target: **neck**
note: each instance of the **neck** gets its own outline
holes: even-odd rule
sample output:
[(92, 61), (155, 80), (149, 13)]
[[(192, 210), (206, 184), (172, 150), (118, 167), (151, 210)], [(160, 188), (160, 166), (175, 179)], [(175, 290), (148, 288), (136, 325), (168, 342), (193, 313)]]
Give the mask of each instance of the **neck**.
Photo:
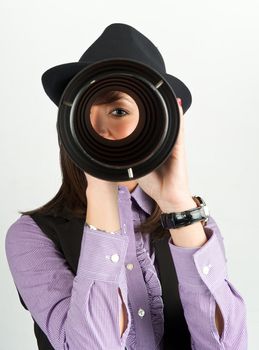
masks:
[(138, 184), (136, 180), (132, 180), (132, 181), (119, 182), (118, 185), (125, 186), (128, 188), (130, 193), (134, 191), (133, 190), (137, 187)]

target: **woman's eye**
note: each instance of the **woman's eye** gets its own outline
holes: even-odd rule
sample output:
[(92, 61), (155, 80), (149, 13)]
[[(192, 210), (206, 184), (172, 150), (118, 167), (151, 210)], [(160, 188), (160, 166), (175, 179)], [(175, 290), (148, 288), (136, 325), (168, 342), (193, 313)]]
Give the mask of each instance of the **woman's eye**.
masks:
[[(116, 116), (123, 117), (128, 114), (124, 109), (120, 108), (117, 108), (113, 110), (111, 114), (112, 114)], [(116, 111), (120, 111), (117, 115), (117, 113), (115, 114), (113, 113)], [(126, 114), (121, 114), (121, 111), (123, 112)]]

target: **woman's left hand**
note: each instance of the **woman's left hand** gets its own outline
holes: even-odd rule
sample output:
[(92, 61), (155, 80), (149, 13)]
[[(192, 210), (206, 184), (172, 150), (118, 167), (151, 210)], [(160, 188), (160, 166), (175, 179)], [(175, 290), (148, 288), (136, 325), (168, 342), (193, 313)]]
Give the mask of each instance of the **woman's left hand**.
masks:
[(183, 110), (181, 104), (181, 99), (177, 98), (180, 114), (180, 126), (178, 136), (171, 153), (167, 160), (158, 168), (143, 177), (137, 179), (139, 186), (152, 198), (156, 201), (162, 211), (174, 208), (176, 209), (181, 207), (183, 203), (193, 201), (189, 188), (186, 157), (184, 139), (184, 121)]

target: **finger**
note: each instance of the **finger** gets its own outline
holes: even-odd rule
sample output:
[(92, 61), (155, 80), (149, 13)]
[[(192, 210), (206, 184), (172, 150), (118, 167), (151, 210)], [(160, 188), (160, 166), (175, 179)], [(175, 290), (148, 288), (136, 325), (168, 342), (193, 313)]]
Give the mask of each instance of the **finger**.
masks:
[(182, 103), (181, 98), (177, 98), (178, 105), (180, 113), (180, 128), (179, 132), (182, 134), (183, 133), (184, 125), (183, 111), (182, 107)]
[(182, 101), (181, 98), (178, 97), (177, 99), (179, 110), (181, 115), (183, 115)]

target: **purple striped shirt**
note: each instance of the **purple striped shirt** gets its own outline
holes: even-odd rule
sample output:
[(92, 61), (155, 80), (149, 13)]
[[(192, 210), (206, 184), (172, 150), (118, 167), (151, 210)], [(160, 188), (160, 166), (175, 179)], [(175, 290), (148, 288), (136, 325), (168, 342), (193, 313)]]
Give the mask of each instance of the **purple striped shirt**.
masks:
[[(56, 248), (54, 244), (41, 230), (29, 215), (20, 216), (8, 229), (5, 242), (6, 255), (13, 280), (32, 316), (48, 338), (53, 347), (58, 350), (117, 350), (121, 349), (136, 350), (162, 350), (164, 326), (162, 292), (154, 253), (150, 248), (149, 236), (137, 231), (136, 225), (146, 220), (154, 208), (154, 201), (138, 186), (130, 193), (126, 186), (119, 186), (118, 199), (121, 228), (116, 234), (110, 234), (98, 229), (94, 230), (85, 224), (84, 229), (79, 260), (76, 276), (71, 272), (64, 257)], [(242, 297), (228, 279), (225, 250), (221, 233), (214, 219), (210, 215), (205, 231), (208, 240), (201, 248), (186, 248), (175, 246), (169, 238), (168, 242), (179, 281), (179, 291), (191, 337), (193, 350), (247, 350), (247, 332), (246, 307)], [(119, 327), (119, 317), (121, 310), (121, 304), (117, 288), (120, 288), (127, 311), (128, 325), (121, 338)], [(215, 308), (217, 302), (224, 318), (224, 329), (220, 338), (215, 322)]]

